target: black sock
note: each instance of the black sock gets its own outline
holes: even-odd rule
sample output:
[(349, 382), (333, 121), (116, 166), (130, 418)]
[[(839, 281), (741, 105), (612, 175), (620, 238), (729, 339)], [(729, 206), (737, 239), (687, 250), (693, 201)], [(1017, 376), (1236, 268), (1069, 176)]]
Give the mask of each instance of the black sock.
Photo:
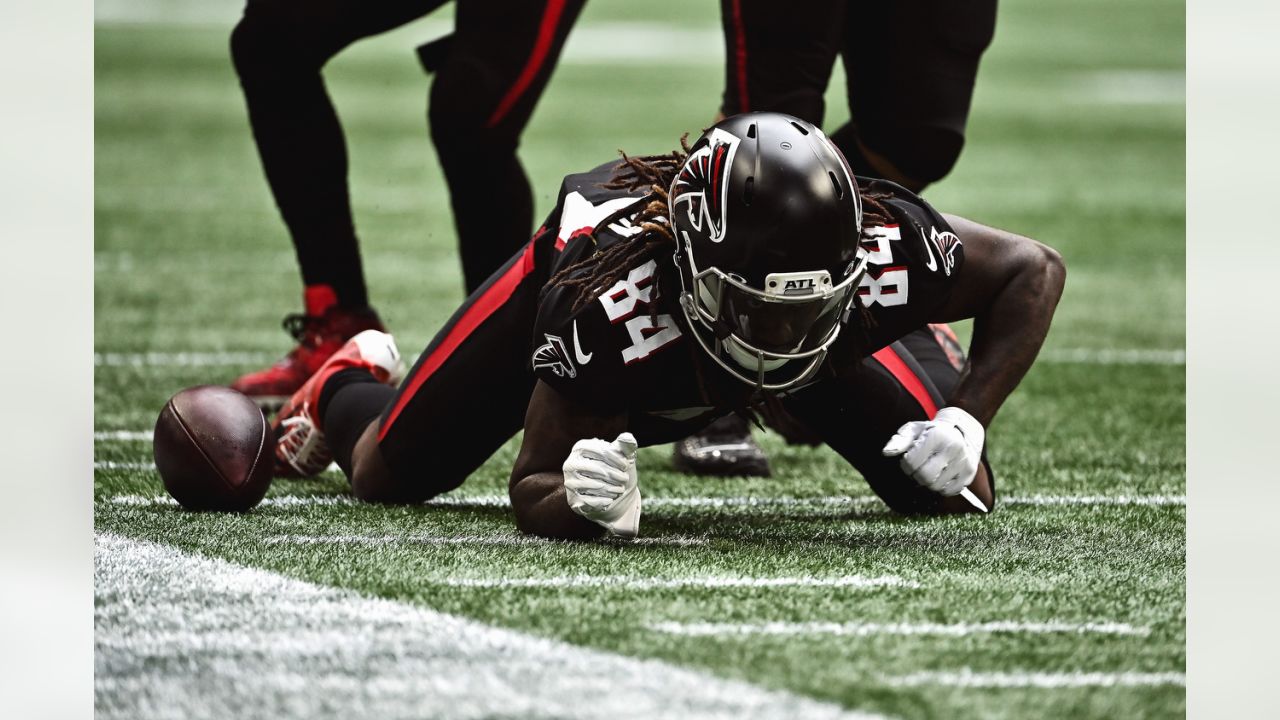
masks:
[(340, 468), (350, 477), (352, 469), (352, 456), (357, 442), (371, 422), (375, 422), (394, 396), (396, 389), (380, 383), (367, 370), (360, 368), (350, 368), (337, 373), (327, 380), (319, 401), (318, 413), (324, 424), (323, 428), (326, 439)]

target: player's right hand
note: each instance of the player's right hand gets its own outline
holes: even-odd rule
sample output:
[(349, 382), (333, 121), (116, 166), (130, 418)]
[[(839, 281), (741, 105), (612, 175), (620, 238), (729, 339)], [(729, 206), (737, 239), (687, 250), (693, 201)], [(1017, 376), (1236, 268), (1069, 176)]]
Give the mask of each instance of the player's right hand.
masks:
[(629, 432), (623, 432), (612, 442), (597, 438), (577, 441), (562, 467), (567, 500), (572, 511), (604, 527), (618, 537), (633, 538), (637, 535), (641, 509), (641, 500), (635, 463), (637, 442)]

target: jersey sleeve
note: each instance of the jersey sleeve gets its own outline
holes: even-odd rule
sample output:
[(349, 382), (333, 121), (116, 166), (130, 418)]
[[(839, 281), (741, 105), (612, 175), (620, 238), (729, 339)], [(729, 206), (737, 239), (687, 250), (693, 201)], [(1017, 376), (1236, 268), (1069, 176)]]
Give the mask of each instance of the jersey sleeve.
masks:
[(683, 355), (670, 350), (682, 341), (683, 333), (664, 297), (659, 292), (658, 261), (650, 259), (631, 270), (606, 291), (575, 308), (576, 287), (553, 286), (543, 289), (534, 330), (530, 360), (535, 376), (571, 398), (602, 413), (622, 412), (653, 403), (681, 372)]
[(576, 290), (564, 287), (545, 288), (539, 306), (530, 349), (530, 360), (534, 376), (576, 402), (602, 413), (622, 412), (627, 404), (622, 396), (624, 367), (617, 360), (619, 353), (614, 344), (610, 325), (596, 302), (592, 301), (577, 309), (573, 308)]
[(873, 351), (885, 346), (936, 318), (937, 312), (948, 300), (964, 261), (963, 245), (943, 216), (926, 202), (903, 188), (880, 181), (867, 181), (870, 192), (891, 188), (894, 197), (882, 202), (892, 215), (892, 221), (884, 226), (867, 229), (861, 249), (867, 254), (867, 271), (858, 290), (861, 303), (870, 313), (875, 322), (868, 332)]

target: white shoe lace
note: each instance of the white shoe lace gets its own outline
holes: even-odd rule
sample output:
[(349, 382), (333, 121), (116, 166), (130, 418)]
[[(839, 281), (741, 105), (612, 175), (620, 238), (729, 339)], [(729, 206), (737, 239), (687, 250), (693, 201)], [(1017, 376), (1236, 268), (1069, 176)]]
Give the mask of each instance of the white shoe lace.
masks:
[(333, 460), (323, 434), (312, 422), (305, 405), (300, 412), (281, 421), (281, 428), (286, 431), (276, 447), (281, 458), (303, 475), (314, 475), (323, 470)]

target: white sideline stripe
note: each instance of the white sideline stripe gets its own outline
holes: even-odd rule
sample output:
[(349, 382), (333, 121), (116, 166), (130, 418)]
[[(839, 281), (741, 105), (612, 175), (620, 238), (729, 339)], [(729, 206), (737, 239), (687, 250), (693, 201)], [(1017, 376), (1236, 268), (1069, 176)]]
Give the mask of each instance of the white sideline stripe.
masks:
[[(880, 499), (869, 497), (856, 498), (837, 496), (806, 498), (784, 497), (729, 497), (650, 498), (645, 500), (646, 508), (718, 508), (831, 507), (839, 508), (872, 507), (881, 505)], [(1001, 497), (997, 506), (1186, 506), (1186, 495), (1089, 495), (1083, 496), (1012, 495)], [(264, 499), (259, 507), (293, 507), (361, 505), (354, 497), (342, 495), (312, 496), (283, 495)], [(509, 499), (505, 496), (446, 496), (432, 499), (427, 505), (463, 507), (508, 507)], [(130, 506), (154, 506), (177, 505), (170, 496), (119, 495), (107, 499), (112, 504)], [(102, 462), (94, 465), (127, 466), (123, 469), (154, 468), (154, 464)]]
[(188, 352), (170, 353), (158, 352), (136, 353), (94, 353), (94, 367), (146, 367), (155, 366), (194, 367), (248, 365), (271, 362), (276, 358), (266, 353), (248, 352)]
[(153, 431), (148, 431), (113, 430), (111, 431), (94, 431), (94, 438), (95, 442), (102, 441), (145, 441), (150, 442), (153, 438)]
[(95, 708), (98, 719), (276, 717), (430, 717), (445, 720), (499, 717), (575, 718), (579, 719), (677, 717), (720, 719), (795, 717), (836, 719), (876, 717), (781, 691), (774, 691), (653, 660), (632, 658), (494, 627), (411, 604), (360, 595), (108, 533), (95, 536)]
[[(173, 353), (150, 352), (146, 353), (94, 353), (94, 367), (204, 367), (254, 365), (271, 362), (278, 359), (278, 354), (247, 352), (185, 352)], [(1044, 350), (1037, 361), (1054, 364), (1125, 365), (1145, 364), (1156, 365), (1186, 365), (1186, 350), (1168, 349), (1108, 349), (1067, 348)]]
[(153, 462), (104, 461), (95, 461), (93, 466), (95, 470), (150, 470), (154, 471), (157, 468)]
[(1131, 70), (1111, 69), (1080, 74), (1076, 79), (1077, 92), (1095, 101), (1107, 104), (1167, 104), (1184, 103), (1186, 98), (1186, 75), (1181, 69), (1159, 70)]
[(1038, 356), (1037, 361), (1055, 364), (1126, 365), (1186, 365), (1186, 350), (1170, 349), (1104, 349), (1068, 348), (1045, 350)]
[(775, 622), (750, 624), (661, 622), (648, 625), (648, 629), (668, 634), (693, 637), (747, 635), (827, 635), (861, 637), (881, 635), (925, 635), (959, 637), (977, 634), (1004, 633), (1047, 634), (1055, 633), (1074, 634), (1099, 634), (1148, 636), (1151, 628), (1111, 622), (1070, 623), (1055, 621), (1040, 622), (994, 621), (981, 623), (957, 623), (951, 624), (929, 623), (807, 622), (799, 623)]
[(500, 588), (592, 588), (602, 587), (638, 590), (692, 588), (761, 588), (784, 587), (843, 587), (862, 588), (887, 587), (920, 588), (919, 583), (894, 576), (871, 577), (859, 576), (845, 576), (828, 578), (810, 577), (774, 577), (770, 578), (711, 576), (668, 578), (576, 575), (571, 576), (536, 578), (452, 578), (442, 581), (442, 584), (459, 587)]
[[(578, 544), (569, 542), (521, 535), (467, 535), (443, 536), (420, 534), (403, 535), (287, 535), (269, 536), (263, 541), (269, 544), (302, 545), (337, 545), (341, 544), (362, 545), (480, 545), (503, 546), (531, 546), (565, 544)], [(709, 541), (703, 537), (681, 536), (659, 536), (634, 539), (630, 541), (618, 541), (618, 544), (683, 547), (706, 545)], [(601, 541), (609, 543), (614, 541)]]
[(1012, 673), (1008, 672), (974, 672), (968, 669), (958, 671), (942, 672), (922, 672), (898, 676), (879, 676), (878, 681), (889, 686), (908, 687), (939, 685), (967, 688), (1032, 688), (1041, 689), (1099, 687), (1142, 687), (1172, 685), (1186, 687), (1185, 672), (1063, 672), (1059, 673), (1039, 672)]

